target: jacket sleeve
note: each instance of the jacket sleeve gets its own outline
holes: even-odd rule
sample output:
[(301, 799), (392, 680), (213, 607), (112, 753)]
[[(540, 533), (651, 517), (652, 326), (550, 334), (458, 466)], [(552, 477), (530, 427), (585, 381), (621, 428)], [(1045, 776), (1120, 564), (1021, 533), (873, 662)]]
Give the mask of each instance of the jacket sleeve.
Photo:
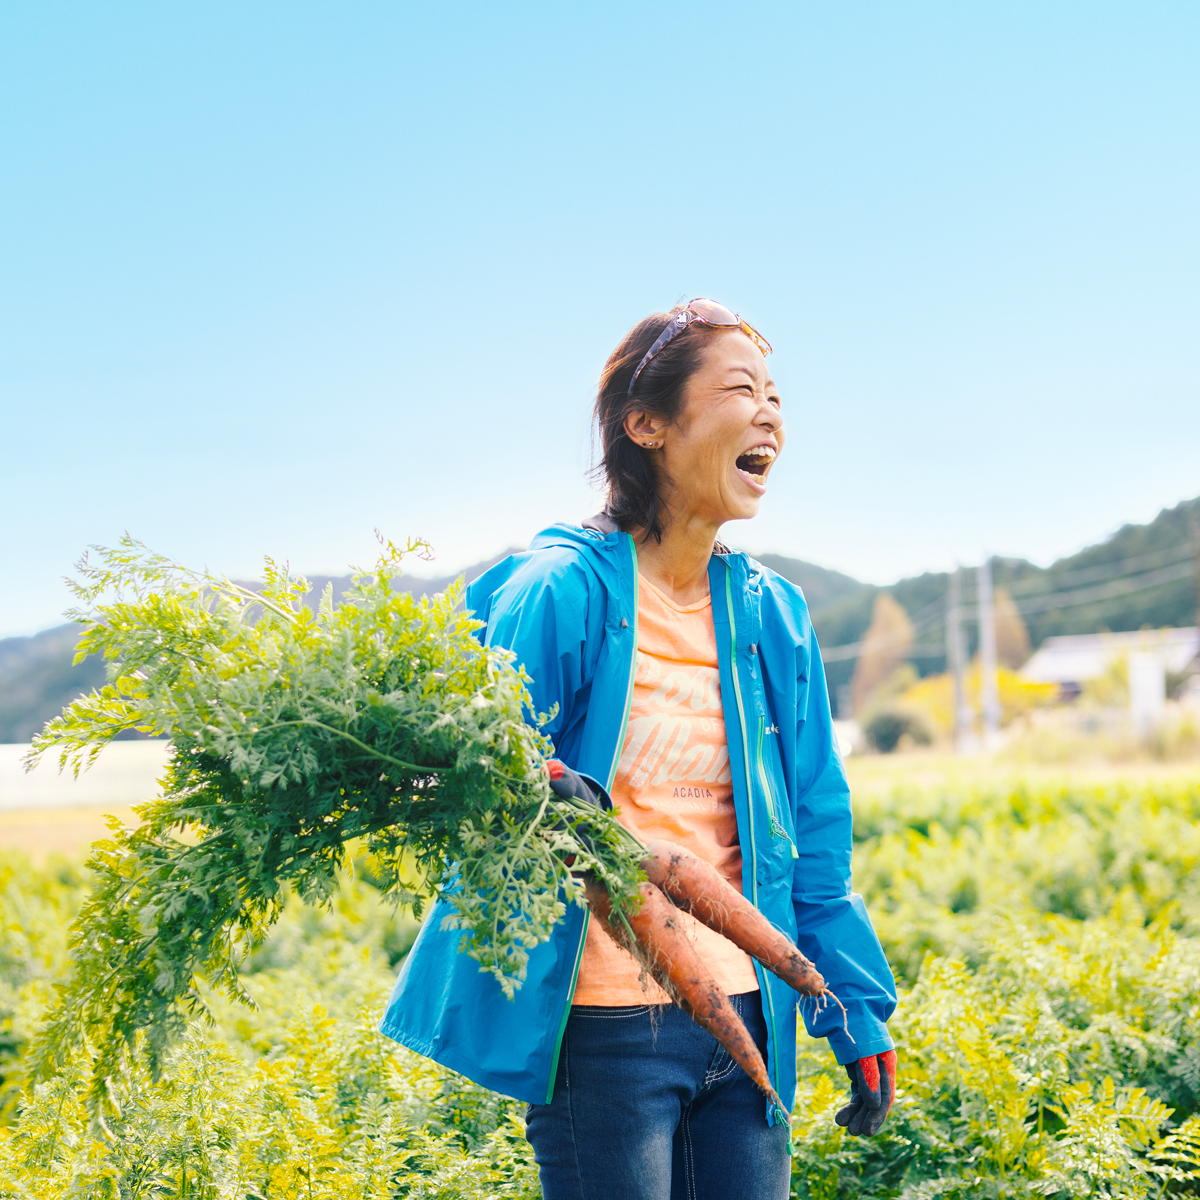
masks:
[(844, 1064), (894, 1047), (885, 1025), (896, 1006), (895, 982), (861, 896), (851, 891), (852, 816), (849, 787), (834, 736), (825, 672), (810, 623), (807, 679), (798, 692), (807, 699), (797, 717), (797, 784), (794, 812), (798, 856), (793, 877), (792, 894), (800, 949), (809, 956), (846, 1009), (845, 1028), (841, 1011), (835, 1003), (818, 1010), (812, 1000), (802, 999), (801, 1008), (810, 1036), (827, 1037), (839, 1063)]

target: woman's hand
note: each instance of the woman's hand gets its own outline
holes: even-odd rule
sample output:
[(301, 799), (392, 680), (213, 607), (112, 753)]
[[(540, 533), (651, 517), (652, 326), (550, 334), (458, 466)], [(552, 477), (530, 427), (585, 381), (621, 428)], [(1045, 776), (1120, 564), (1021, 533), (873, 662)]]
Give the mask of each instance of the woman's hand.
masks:
[(866, 1057), (845, 1065), (851, 1081), (851, 1102), (836, 1114), (835, 1121), (853, 1136), (874, 1136), (882, 1128), (894, 1098), (897, 1056), (894, 1050)]
[(549, 759), (546, 764), (550, 778), (550, 788), (557, 795), (565, 799), (576, 798), (609, 811), (612, 807), (612, 802), (607, 793), (599, 784), (587, 777), (581, 775), (557, 759)]

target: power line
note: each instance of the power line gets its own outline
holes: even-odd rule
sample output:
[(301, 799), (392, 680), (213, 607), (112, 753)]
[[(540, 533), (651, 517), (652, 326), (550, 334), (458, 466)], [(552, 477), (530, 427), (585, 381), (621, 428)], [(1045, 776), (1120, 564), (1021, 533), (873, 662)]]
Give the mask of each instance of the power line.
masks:
[[(1056, 592), (1015, 603), (1018, 612), (1024, 615), (1113, 599), (1143, 591), (1191, 576), (1194, 568), (1191, 556), (1185, 560), (1152, 572), (1114, 580), (1096, 587)], [(821, 651), (825, 662), (843, 661), (856, 658), (867, 643), (865, 638), (855, 642)], [(939, 620), (941, 601), (921, 609), (921, 621), (911, 621), (911, 633), (924, 632), (936, 626)], [(873, 644), (882, 650), (903, 640), (898, 634), (889, 638), (871, 639)], [(962, 606), (962, 615), (969, 619), (978, 619), (978, 606)], [(942, 649), (938, 654), (909, 652), (908, 657), (937, 657), (945, 653)]]
[(856, 658), (860, 651), (861, 643), (857, 642), (828, 648), (821, 651), (822, 660), (826, 663), (841, 661)]
[[(1175, 567), (1194, 562), (1190, 551), (1184, 550), (1184, 557), (1180, 558), (1181, 548), (1176, 546), (1093, 568), (1087, 568), (1057, 576), (1026, 580), (1004, 586), (1010, 598), (1030, 593), (1030, 600), (1016, 603), (1017, 611), (1034, 613), (1045, 609), (1032, 606), (1052, 597), (1070, 596), (1073, 585), (1128, 578), (1147, 568), (1159, 565), (1166, 558), (1166, 566)], [(944, 598), (939, 598), (929, 603), (909, 618), (915, 633), (933, 627), (944, 618)], [(1054, 585), (1054, 592), (1038, 594), (1038, 588), (1048, 582)], [(964, 615), (974, 615), (976, 611), (973, 605), (963, 605)], [(1150, 582), (1145, 586), (1156, 586)]]
[(1049, 582), (1058, 590), (1074, 586), (1128, 576), (1143, 570), (1161, 565), (1173, 565), (1185, 561), (1190, 562), (1192, 557), (1190, 550), (1184, 547), (1176, 546), (1120, 561), (1077, 570), (1053, 577), (1048, 571), (1043, 577), (1017, 581), (1006, 586), (1005, 590), (1013, 597), (1024, 594), (1036, 594), (1039, 586)]
[(1117, 579), (1096, 587), (1064, 592), (1057, 592), (1016, 603), (1016, 607), (1022, 615), (1041, 612), (1060, 607), (1071, 607), (1130, 594), (1148, 589), (1191, 576), (1193, 569), (1190, 558), (1185, 561), (1157, 571), (1122, 579)]

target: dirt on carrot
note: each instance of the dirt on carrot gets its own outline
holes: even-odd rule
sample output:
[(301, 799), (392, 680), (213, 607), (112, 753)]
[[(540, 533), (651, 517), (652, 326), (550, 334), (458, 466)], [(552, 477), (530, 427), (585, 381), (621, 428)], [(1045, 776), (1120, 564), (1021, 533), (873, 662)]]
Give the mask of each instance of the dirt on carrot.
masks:
[(641, 885), (642, 904), (634, 914), (615, 914), (607, 889), (590, 877), (585, 880), (585, 893), (590, 909), (616, 943), (626, 948), (692, 1019), (715, 1037), (777, 1108), (783, 1111), (762, 1057), (743, 1022), (677, 922), (677, 909), (652, 882)]
[(815, 997), (820, 1002), (832, 1001), (842, 1010), (844, 1027), (846, 1023), (846, 1011), (837, 996), (828, 989), (822, 976), (786, 935), (770, 923), (754, 905), (710, 864), (680, 846), (656, 839), (648, 844), (646, 857), (642, 864), (649, 880), (675, 905), (741, 948), (800, 994)]

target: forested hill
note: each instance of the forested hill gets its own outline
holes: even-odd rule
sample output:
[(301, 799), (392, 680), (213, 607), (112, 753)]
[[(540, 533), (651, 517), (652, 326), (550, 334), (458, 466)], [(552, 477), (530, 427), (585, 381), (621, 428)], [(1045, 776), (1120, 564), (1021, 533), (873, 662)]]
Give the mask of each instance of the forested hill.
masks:
[[(1010, 593), (1027, 624), (1034, 648), (1048, 635), (1195, 624), (1197, 591), (1193, 569), (1192, 521), (1200, 522), (1200, 497), (1164, 511), (1147, 525), (1127, 525), (1108, 539), (1043, 569), (1021, 559), (996, 559), (994, 581)], [(875, 596), (881, 590), (889, 591), (908, 612), (916, 631), (915, 663), (922, 674), (944, 670), (944, 614), (949, 575), (932, 572), (902, 580), (884, 590), (835, 571), (779, 555), (761, 554), (759, 561), (804, 588), (822, 647), (834, 651), (826, 665), (832, 692), (848, 681), (853, 669), (853, 651), (835, 651), (856, 643), (868, 628)], [(31, 637), (0, 640), (0, 742), (25, 742), (70, 700), (104, 681), (102, 666), (93, 660), (71, 666), (78, 628), (66, 624)], [(399, 583), (420, 595), (441, 591), (456, 575), (434, 578), (404, 577)], [(313, 603), (328, 582), (339, 597), (349, 584), (349, 577), (310, 576)], [(968, 613), (974, 601), (975, 572), (968, 571), (963, 584)], [(503, 557), (498, 555), (463, 572), (469, 581)], [(976, 627), (968, 621), (967, 630), (973, 653)]]
[(80, 628), (69, 623), (32, 636), (0, 640), (0, 743), (25, 742), (72, 699), (105, 683), (103, 663), (95, 655), (78, 666), (71, 665)]
[[(1027, 625), (1033, 648), (1052, 635), (1189, 625), (1197, 623), (1197, 525), (1200, 521), (1199, 497), (1163, 511), (1148, 525), (1127, 525), (1102, 542), (1042, 569), (1022, 559), (993, 559), (994, 584), (1008, 591)], [(824, 603), (810, 596), (810, 607), (820, 643), (826, 650), (854, 644), (867, 632), (876, 593), (887, 590), (903, 606), (916, 628), (915, 665), (922, 674), (944, 671), (945, 611), (949, 580), (948, 573), (926, 573), (883, 588), (863, 584)], [(835, 655), (826, 664), (831, 691), (850, 680), (854, 658)], [(969, 618), (975, 601), (975, 570), (964, 571), (963, 596)], [(977, 642), (976, 625), (968, 618), (966, 631), (972, 654)], [(803, 578), (772, 562), (773, 568), (804, 586)]]
[(757, 560), (770, 569), (801, 587), (811, 610), (822, 609), (858, 595), (870, 587), (847, 575), (800, 560), (768, 553), (755, 556)]

